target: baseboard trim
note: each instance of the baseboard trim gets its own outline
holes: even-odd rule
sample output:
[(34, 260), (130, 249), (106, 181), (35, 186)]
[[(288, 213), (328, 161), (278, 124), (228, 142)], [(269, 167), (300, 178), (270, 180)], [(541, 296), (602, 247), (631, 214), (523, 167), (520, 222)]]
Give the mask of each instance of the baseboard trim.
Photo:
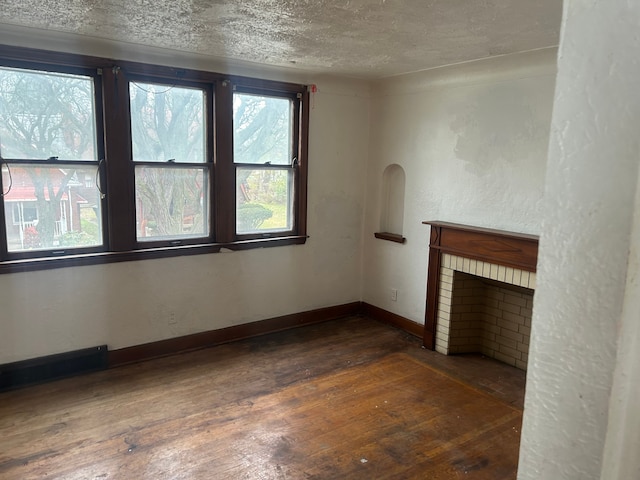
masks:
[(361, 313), (366, 316), (373, 319), (400, 329), (421, 338), (423, 337), (424, 325), (420, 324), (401, 316), (362, 301), (361, 306)]
[(361, 313), (361, 302), (352, 302), (352, 303), (317, 309), (304, 312), (291, 314), (255, 322), (168, 339), (109, 351), (108, 364), (110, 368), (118, 366), (203, 348), (298, 327), (336, 319)]
[(0, 392), (17, 388), (46, 382), (85, 373), (106, 369), (107, 365), (108, 350), (106, 345), (93, 347), (79, 350), (46, 356), (0, 365)]
[(203, 348), (294, 328), (360, 314), (402, 330), (422, 338), (424, 326), (401, 316), (364, 302), (354, 302), (345, 304), (296, 313), (250, 323), (214, 330), (109, 351), (106, 345), (0, 365), (0, 391), (2, 391), (94, 371)]

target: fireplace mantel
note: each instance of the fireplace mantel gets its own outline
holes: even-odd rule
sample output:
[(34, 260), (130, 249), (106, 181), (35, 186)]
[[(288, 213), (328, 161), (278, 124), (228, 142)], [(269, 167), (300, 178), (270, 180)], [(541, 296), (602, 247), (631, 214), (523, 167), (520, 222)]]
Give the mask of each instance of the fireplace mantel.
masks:
[(427, 295), (424, 337), (423, 341), (426, 348), (433, 350), (435, 346), (435, 340), (442, 255), (446, 253), (470, 259), (532, 272), (536, 271), (538, 244), (538, 237), (534, 235), (503, 231), (478, 227), (438, 221), (425, 221), (423, 223), (431, 226), (427, 283)]

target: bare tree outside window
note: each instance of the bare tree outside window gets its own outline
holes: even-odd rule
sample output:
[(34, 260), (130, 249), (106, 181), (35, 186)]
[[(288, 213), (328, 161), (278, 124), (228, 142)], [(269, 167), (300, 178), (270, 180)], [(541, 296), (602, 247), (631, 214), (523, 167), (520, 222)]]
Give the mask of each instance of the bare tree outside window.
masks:
[(167, 238), (180, 238), (192, 236), (208, 236), (209, 222), (205, 205), (209, 204), (207, 168), (195, 166), (206, 164), (205, 129), (205, 93), (201, 89), (178, 86), (130, 82), (130, 100), (133, 162), (136, 162), (135, 175), (137, 235), (139, 241)]
[[(96, 246), (102, 244), (101, 220), (99, 195), (96, 188), (87, 188), (78, 180), (88, 175), (96, 177), (97, 157), (93, 78), (84, 76), (20, 69), (0, 68), (0, 153), (5, 163), (2, 179), (5, 207), (5, 218), (10, 251), (64, 247)], [(20, 221), (15, 226), (13, 212), (19, 212), (36, 203), (37, 221)], [(43, 166), (20, 164), (21, 160), (41, 160)], [(95, 167), (87, 166), (85, 162), (95, 162)], [(84, 165), (73, 165), (77, 161), (83, 161)]]

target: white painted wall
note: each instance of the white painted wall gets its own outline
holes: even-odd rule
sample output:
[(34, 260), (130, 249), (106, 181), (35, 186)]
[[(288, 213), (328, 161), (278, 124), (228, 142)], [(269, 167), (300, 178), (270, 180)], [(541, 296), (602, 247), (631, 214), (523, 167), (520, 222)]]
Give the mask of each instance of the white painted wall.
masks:
[(624, 298), (622, 315), (618, 331), (618, 348), (609, 409), (609, 414), (601, 480), (617, 480), (640, 479), (640, 404), (640, 227), (640, 174), (636, 189), (635, 208), (627, 272), (627, 283)]
[[(427, 220), (440, 220), (528, 233), (539, 233), (542, 216), (539, 205), (542, 198), (555, 74), (555, 48), (525, 54), (502, 57), (386, 79), (376, 84), (372, 90), (371, 142), (367, 189), (363, 289), (363, 300), (420, 323), (424, 323), (429, 227), (420, 223)], [(403, 233), (408, 241), (403, 245), (373, 238), (373, 233), (379, 229), (383, 170), (392, 162), (401, 165), (406, 174), (406, 192)], [(391, 301), (391, 288), (399, 289), (397, 302)]]
[[(175, 53), (124, 45), (82, 44), (69, 35), (49, 39), (44, 44), (35, 37), (19, 38), (13, 42), (34, 47), (50, 47), (74, 52), (175, 64), (181, 66), (220, 68), (250, 75), (318, 85), (318, 93), (314, 94), (310, 122), (308, 209), (308, 241), (306, 245), (183, 257), (0, 275), (0, 364), (107, 343), (113, 349), (334, 305), (361, 300), (360, 287), (364, 190), (363, 173), (366, 169), (369, 135), (369, 87), (363, 82), (325, 78), (305, 78), (286, 72), (205, 64), (202, 58), (181, 57)], [(168, 322), (171, 312), (175, 314), (176, 325)]]
[[(623, 0), (600, 2), (565, 0), (544, 204), (545, 212), (541, 237), (518, 479), (629, 480), (638, 478), (638, 433), (621, 428), (627, 414), (639, 414), (637, 397), (630, 382), (638, 378), (637, 353), (628, 350), (638, 346), (637, 260), (629, 256), (630, 245), (636, 255), (637, 230), (630, 238), (633, 215), (640, 210), (635, 194), (638, 183), (640, 104), (637, 88), (640, 75), (640, 39), (637, 28), (640, 17), (640, 4)], [(602, 469), (606, 437), (608, 444), (608, 461)], [(625, 294), (626, 274), (632, 275)], [(617, 382), (613, 383), (617, 357)], [(635, 342), (625, 335), (636, 335)]]

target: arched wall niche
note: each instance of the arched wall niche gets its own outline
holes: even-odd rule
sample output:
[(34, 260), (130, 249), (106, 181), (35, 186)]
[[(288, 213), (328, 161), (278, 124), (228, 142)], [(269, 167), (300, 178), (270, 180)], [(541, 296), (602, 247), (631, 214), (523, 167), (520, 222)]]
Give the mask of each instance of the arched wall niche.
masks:
[(404, 243), (406, 240), (403, 236), (404, 204), (405, 198), (405, 186), (406, 178), (404, 169), (399, 164), (390, 164), (385, 169), (382, 176), (381, 202), (380, 217), (380, 230), (374, 235), (378, 238)]

